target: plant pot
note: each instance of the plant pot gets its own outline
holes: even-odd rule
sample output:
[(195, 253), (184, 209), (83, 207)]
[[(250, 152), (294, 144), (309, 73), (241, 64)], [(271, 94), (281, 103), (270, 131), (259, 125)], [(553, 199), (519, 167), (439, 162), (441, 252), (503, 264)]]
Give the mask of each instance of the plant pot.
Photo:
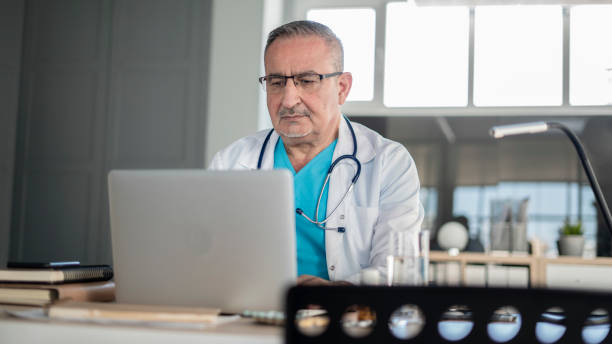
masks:
[(573, 256), (582, 256), (583, 252), (584, 244), (584, 237), (581, 235), (561, 235), (558, 242), (559, 253), (560, 255)]

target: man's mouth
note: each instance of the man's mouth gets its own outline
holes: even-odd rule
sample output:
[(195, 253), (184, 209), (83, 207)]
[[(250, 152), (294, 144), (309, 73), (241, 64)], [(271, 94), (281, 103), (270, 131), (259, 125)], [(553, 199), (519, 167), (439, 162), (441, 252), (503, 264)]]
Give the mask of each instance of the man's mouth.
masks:
[(286, 114), (288, 115), (283, 115), (279, 117), (282, 119), (296, 119), (302, 117), (308, 117), (308, 115), (302, 114)]
[(288, 119), (293, 119), (301, 117), (310, 117), (310, 113), (306, 110), (297, 110), (294, 108), (282, 108), (279, 112), (278, 114), (281, 120), (285, 118)]

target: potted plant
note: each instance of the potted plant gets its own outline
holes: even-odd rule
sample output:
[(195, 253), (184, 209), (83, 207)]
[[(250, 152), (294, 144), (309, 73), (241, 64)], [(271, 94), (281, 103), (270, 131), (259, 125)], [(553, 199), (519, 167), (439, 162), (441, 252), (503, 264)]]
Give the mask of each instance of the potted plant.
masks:
[(560, 230), (560, 235), (558, 243), (559, 253), (560, 255), (577, 256), (582, 256), (584, 245), (584, 240), (582, 228), (582, 224), (578, 221), (576, 224), (572, 224), (567, 220)]

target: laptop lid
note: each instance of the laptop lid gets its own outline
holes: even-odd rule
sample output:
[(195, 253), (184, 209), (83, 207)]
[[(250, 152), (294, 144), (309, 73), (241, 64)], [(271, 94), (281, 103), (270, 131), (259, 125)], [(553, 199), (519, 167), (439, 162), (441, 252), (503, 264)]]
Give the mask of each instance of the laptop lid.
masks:
[(258, 171), (154, 170), (116, 170), (109, 173), (109, 191), (112, 249), (117, 302), (126, 303), (216, 307), (228, 312), (241, 312), (245, 310), (282, 310), (286, 288), (296, 281), (296, 257), (294, 204), (292, 175), (285, 170)]

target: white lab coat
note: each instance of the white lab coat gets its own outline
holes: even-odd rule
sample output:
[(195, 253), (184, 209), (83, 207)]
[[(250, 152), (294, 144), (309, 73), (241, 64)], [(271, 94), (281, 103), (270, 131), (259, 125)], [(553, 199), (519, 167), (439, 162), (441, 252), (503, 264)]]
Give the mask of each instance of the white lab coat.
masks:
[[(382, 278), (386, 278), (386, 258), (390, 253), (390, 233), (395, 230), (409, 230), (418, 233), (424, 216), (424, 212), (419, 197), (420, 184), (415, 164), (405, 147), (398, 143), (387, 139), (370, 129), (360, 124), (352, 122), (357, 141), (357, 158), (362, 164), (361, 174), (352, 191), (326, 224), (329, 228), (346, 227), (344, 234), (334, 230), (326, 230), (325, 243), (328, 273), (331, 280), (342, 280), (359, 284), (361, 269), (375, 267), (380, 273)], [(238, 140), (215, 155), (209, 168), (216, 170), (256, 170), (261, 147), (269, 129)], [(354, 175), (354, 162), (346, 158), (334, 168), (329, 184), (327, 210), (328, 215), (338, 203), (346, 191)], [(338, 139), (332, 161), (342, 155), (353, 153), (353, 143), (350, 130), (344, 119), (341, 119)], [(274, 149), (279, 137), (275, 131), (269, 140), (262, 162), (262, 169), (273, 169)]]

